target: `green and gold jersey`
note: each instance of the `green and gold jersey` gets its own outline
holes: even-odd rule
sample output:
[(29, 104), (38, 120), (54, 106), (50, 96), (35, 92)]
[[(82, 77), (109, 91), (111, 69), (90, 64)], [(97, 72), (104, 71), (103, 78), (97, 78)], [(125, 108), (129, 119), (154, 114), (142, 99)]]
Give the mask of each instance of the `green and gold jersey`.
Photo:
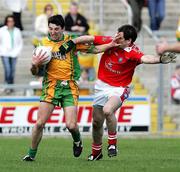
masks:
[(54, 41), (52, 40), (48, 37), (43, 38), (42, 41), (42, 45), (45, 46), (52, 47), (52, 57), (51, 61), (47, 64), (47, 68), (46, 70), (45, 77), (49, 79), (50, 80), (78, 80), (80, 76), (80, 67), (77, 56), (76, 55), (76, 51), (79, 51), (84, 52), (88, 51), (90, 47), (89, 45), (81, 44), (76, 45), (76, 49), (75, 47), (73, 50), (66, 54), (66, 58), (64, 59), (62, 59), (59, 53), (59, 48), (63, 43), (68, 41), (68, 40), (72, 39), (72, 36), (70, 35), (63, 35), (62, 39), (58, 41)]

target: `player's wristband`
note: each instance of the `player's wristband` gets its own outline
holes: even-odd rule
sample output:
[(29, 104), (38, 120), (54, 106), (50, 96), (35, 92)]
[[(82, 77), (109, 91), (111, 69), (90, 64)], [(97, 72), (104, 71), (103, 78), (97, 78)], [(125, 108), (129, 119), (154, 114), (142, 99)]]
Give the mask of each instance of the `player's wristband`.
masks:
[(60, 53), (64, 55), (65, 54), (72, 50), (76, 45), (72, 40), (71, 40), (67, 41), (67, 42), (62, 44), (59, 49)]

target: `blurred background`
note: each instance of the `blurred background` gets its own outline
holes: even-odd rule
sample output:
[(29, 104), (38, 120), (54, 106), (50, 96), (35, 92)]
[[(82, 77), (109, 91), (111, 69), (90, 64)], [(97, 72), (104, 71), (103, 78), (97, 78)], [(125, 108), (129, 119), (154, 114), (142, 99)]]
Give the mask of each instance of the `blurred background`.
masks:
[[(73, 2), (69, 0), (32, 0), (22, 1), (15, 0), (11, 1), (7, 1), (0, 0), (0, 23), (3, 28), (6, 15), (14, 14), (15, 19), (15, 24), (21, 31), (23, 42), (22, 52), (18, 55), (13, 83), (6, 83), (4, 80), (4, 73), (2, 60), (0, 63), (0, 114), (1, 118), (0, 123), (1, 128), (6, 127), (5, 124), (9, 127), (15, 126), (2, 122), (3, 115), (7, 115), (3, 110), (3, 108), (15, 106), (17, 102), (29, 103), (31, 98), (36, 106), (37, 97), (41, 94), (41, 79), (44, 71), (36, 77), (32, 76), (30, 72), (32, 52), (35, 47), (41, 42), (42, 37), (47, 35), (47, 26), (46, 24), (47, 18), (53, 14), (63, 14), (66, 24), (65, 30), (67, 33), (81, 35), (85, 34), (96, 35), (102, 35), (113, 36), (116, 32), (118, 27), (124, 24), (132, 24), (138, 29), (138, 38), (136, 43), (145, 54), (156, 54), (156, 44), (165, 40), (171, 44), (180, 40), (180, 25), (179, 21), (180, 13), (180, 0), (164, 0), (158, 10), (161, 12), (161, 20), (157, 27), (153, 25), (152, 12), (147, 1), (142, 1), (137, 8), (131, 1), (121, 0), (81, 0)], [(131, 97), (127, 102), (127, 106), (131, 105), (135, 107), (137, 105), (142, 106), (147, 105), (147, 109), (140, 111), (131, 113), (138, 113), (137, 123), (142, 127), (138, 131), (153, 134), (176, 135), (180, 135), (180, 101), (174, 101), (171, 95), (172, 88), (171, 84), (171, 80), (177, 65), (180, 65), (180, 57), (178, 56), (176, 63), (164, 65), (140, 65), (136, 70), (133, 80)], [(80, 106), (82, 106), (81, 102), (88, 102), (88, 107), (92, 99), (83, 99), (83, 97), (93, 98), (93, 87), (96, 76), (98, 63), (100, 55), (85, 54), (79, 53), (78, 58), (81, 66), (82, 72), (80, 80)], [(145, 124), (146, 130), (142, 129), (144, 124), (141, 125), (141, 117), (143, 120), (143, 113), (147, 114), (147, 123)], [(126, 120), (121, 126), (137, 126), (134, 124), (128, 124)], [(78, 14), (78, 20), (71, 19), (72, 14)], [(10, 121), (12, 116), (8, 116), (5, 120)], [(127, 131), (127, 128), (123, 128), (122, 131)], [(22, 99), (25, 101), (20, 101), (19, 97)], [(3, 134), (3, 128), (0, 133)], [(1, 33), (0, 42), (2, 37)], [(131, 131), (136, 131), (135, 129)]]

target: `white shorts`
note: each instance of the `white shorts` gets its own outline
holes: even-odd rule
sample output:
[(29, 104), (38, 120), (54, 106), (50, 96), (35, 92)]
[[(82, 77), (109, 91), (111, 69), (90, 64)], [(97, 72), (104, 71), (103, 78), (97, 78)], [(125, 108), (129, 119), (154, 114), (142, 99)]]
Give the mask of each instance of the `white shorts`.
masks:
[(115, 96), (119, 97), (120, 102), (124, 103), (122, 102), (129, 97), (130, 92), (130, 88), (128, 86), (126, 87), (120, 87), (112, 86), (100, 80), (97, 80), (95, 84), (95, 92), (93, 105), (97, 105), (104, 106), (107, 101), (108, 101), (110, 97)]

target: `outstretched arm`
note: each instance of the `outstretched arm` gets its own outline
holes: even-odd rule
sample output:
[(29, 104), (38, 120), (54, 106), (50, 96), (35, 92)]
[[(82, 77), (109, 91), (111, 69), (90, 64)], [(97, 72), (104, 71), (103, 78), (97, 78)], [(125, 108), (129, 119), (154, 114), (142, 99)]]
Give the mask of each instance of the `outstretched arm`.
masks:
[(74, 43), (74, 44), (85, 43), (93, 43), (95, 38), (94, 36), (89, 35), (85, 35), (83, 36), (82, 36), (75, 38), (72, 40)]
[(163, 53), (163, 54), (159, 56), (149, 55), (143, 55), (141, 58), (141, 62), (147, 64), (156, 64), (161, 63), (165, 64), (175, 62), (175, 60), (177, 57), (176, 53), (172, 52), (167, 52)]
[(60, 52), (62, 56), (66, 56), (64, 55), (69, 52), (76, 47), (76, 44), (91, 43), (95, 42), (94, 41), (94, 36), (84, 35), (86, 36), (81, 36), (68, 41), (62, 44), (59, 48), (59, 52)]
[(148, 55), (143, 55), (141, 58), (141, 62), (147, 64), (156, 64), (160, 63), (160, 56)]
[[(85, 36), (81, 36), (68, 41), (62, 44), (59, 49), (60, 52), (63, 56), (70, 51), (75, 47), (76, 47), (77, 44), (92, 43), (93, 43), (98, 40), (95, 40), (97, 37), (88, 35), (83, 35)], [(107, 44), (112, 41), (112, 37), (106, 37), (99, 36), (98, 38), (99, 41), (98, 41), (98, 45)], [(120, 36), (119, 34), (116, 34), (113, 39), (117, 40)], [(100, 40), (99, 38), (100, 37)]]

